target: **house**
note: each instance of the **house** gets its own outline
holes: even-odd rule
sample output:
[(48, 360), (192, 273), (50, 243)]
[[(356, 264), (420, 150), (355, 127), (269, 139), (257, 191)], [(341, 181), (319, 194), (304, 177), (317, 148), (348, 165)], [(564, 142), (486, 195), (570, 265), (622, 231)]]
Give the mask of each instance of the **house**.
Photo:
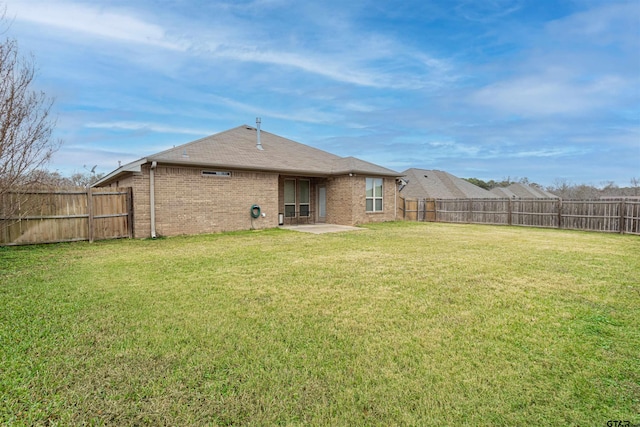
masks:
[(347, 225), (394, 220), (396, 215), (397, 180), (401, 175), (394, 171), (353, 157), (341, 157), (261, 130), (257, 120), (257, 127), (244, 125), (149, 156), (119, 167), (96, 183), (94, 187), (133, 187), (134, 236), (139, 238), (253, 229), (273, 228), (283, 223), (318, 222)]
[(428, 170), (412, 168), (402, 172), (406, 185), (400, 189), (401, 197), (408, 198), (429, 199), (427, 198), (440, 199), (479, 198), (497, 198), (500, 197), (471, 183), (446, 172), (437, 170)]
[(518, 183), (514, 183), (506, 187), (497, 187), (490, 190), (495, 195), (502, 198), (540, 198), (544, 199), (557, 198), (559, 197), (540, 188), (530, 186)]

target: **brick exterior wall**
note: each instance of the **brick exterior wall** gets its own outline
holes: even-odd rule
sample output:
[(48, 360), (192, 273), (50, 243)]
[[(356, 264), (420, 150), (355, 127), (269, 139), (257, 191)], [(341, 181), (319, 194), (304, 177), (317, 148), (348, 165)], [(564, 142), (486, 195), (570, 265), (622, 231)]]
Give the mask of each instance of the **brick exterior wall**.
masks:
[(396, 187), (395, 178), (383, 178), (383, 211), (379, 212), (366, 212), (366, 176), (340, 176), (331, 178), (327, 181), (327, 223), (346, 225), (354, 225), (372, 222), (392, 221), (396, 219)]
[[(209, 176), (202, 176), (202, 168), (175, 167), (158, 165), (155, 171), (155, 199), (156, 235), (161, 236), (169, 236), (220, 232), (225, 231), (271, 228), (278, 226), (278, 174), (241, 171), (231, 171), (231, 177)], [(150, 190), (150, 165), (143, 165), (141, 173), (135, 173), (117, 182), (119, 187), (133, 187), (134, 221), (134, 237), (139, 238), (151, 237)], [(251, 218), (251, 207), (255, 204), (259, 205), (265, 217)]]
[[(182, 234), (195, 234), (237, 230), (271, 228), (277, 226), (278, 174), (270, 173), (231, 171), (231, 177), (203, 176), (200, 168), (169, 167), (157, 166), (155, 176), (156, 228), (158, 235), (170, 236)], [(255, 204), (259, 205), (265, 217), (251, 218), (251, 207)]]
[(133, 232), (134, 238), (145, 238), (151, 236), (151, 228), (149, 200), (149, 165), (142, 166), (142, 173), (134, 173), (130, 175), (111, 182), (108, 187), (132, 187), (132, 194), (134, 210), (133, 219)]
[[(353, 220), (353, 198), (355, 177), (343, 176), (329, 178), (327, 182), (326, 218), (326, 222), (331, 224), (350, 225), (354, 225)], [(364, 191), (362, 195), (364, 198)]]
[[(372, 222), (391, 221), (396, 220), (396, 186), (394, 178), (383, 178), (383, 212), (366, 213), (365, 176), (342, 176), (323, 178), (280, 176), (276, 173), (241, 171), (231, 171), (231, 177), (203, 176), (201, 168), (158, 165), (155, 171), (156, 232), (158, 236), (169, 236), (208, 233), (239, 230), (272, 228), (278, 226), (278, 213), (284, 213), (283, 187), (285, 179), (310, 179), (310, 209), (313, 213), (310, 222), (314, 222), (317, 217), (317, 187), (319, 183), (326, 185), (326, 223), (354, 225)], [(134, 238), (147, 238), (151, 236), (150, 192), (150, 164), (142, 165), (142, 171), (109, 183), (109, 186), (133, 187), (134, 223)], [(258, 204), (266, 215), (252, 220), (250, 211), (252, 204)]]

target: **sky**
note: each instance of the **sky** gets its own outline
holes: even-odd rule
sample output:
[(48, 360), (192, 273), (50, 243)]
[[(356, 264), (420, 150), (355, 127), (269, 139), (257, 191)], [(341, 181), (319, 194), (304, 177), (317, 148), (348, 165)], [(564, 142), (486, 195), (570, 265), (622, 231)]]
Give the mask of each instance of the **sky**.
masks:
[(21, 53), (33, 56), (38, 70), (35, 87), (54, 99), (55, 137), (64, 143), (48, 166), (64, 175), (94, 169), (98, 173), (109, 173), (118, 166), (172, 147), (245, 124), (255, 126), (256, 117), (261, 117), (261, 129), (341, 156), (353, 156), (401, 172), (409, 168), (438, 169), (463, 178), (528, 180), (546, 186), (562, 181), (577, 184), (629, 186), (632, 178), (640, 178), (640, 0), (305, 0), (5, 0), (8, 26), (3, 36), (17, 39)]

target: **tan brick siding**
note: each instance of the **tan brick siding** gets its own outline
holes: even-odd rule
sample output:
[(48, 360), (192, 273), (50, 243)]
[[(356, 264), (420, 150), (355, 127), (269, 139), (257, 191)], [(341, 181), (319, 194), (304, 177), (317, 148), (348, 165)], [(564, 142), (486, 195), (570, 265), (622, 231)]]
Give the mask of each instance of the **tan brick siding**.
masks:
[(343, 176), (329, 178), (327, 182), (326, 209), (326, 222), (332, 224), (349, 225), (353, 225), (353, 186), (355, 181), (355, 177)]
[(327, 222), (336, 224), (347, 225), (354, 225), (372, 222), (393, 221), (396, 217), (396, 188), (395, 178), (383, 178), (383, 212), (366, 212), (366, 176), (341, 176), (337, 177), (329, 178), (327, 185)]
[[(170, 236), (182, 234), (195, 234), (239, 230), (254, 228), (258, 229), (277, 227), (277, 193), (278, 175), (271, 173), (232, 171), (231, 177), (203, 176), (200, 168), (185, 168), (157, 166), (155, 175), (156, 229), (158, 235)], [(255, 204), (259, 205), (266, 217), (251, 218), (251, 207)]]
[[(158, 236), (172, 236), (186, 234), (196, 234), (238, 230), (271, 228), (278, 226), (278, 174), (240, 171), (233, 171), (230, 177), (202, 176), (202, 168), (159, 166), (155, 170), (155, 202), (156, 232)], [(141, 173), (135, 173), (118, 181), (119, 187), (133, 187), (134, 221), (134, 237), (139, 238), (151, 237), (150, 184), (150, 165), (143, 165)], [(264, 216), (252, 220), (250, 207), (255, 204), (259, 205)]]
[[(374, 222), (396, 220), (396, 204), (395, 178), (383, 178), (383, 212), (366, 213), (365, 176), (341, 176), (326, 178), (315, 178), (280, 176), (276, 173), (241, 171), (231, 171), (231, 177), (203, 176), (201, 168), (164, 166), (159, 164), (155, 171), (155, 186), (156, 232), (158, 236), (172, 236), (186, 234), (196, 234), (238, 230), (271, 228), (278, 226), (278, 213), (284, 213), (283, 187), (285, 178), (310, 179), (310, 208), (313, 212), (312, 223), (317, 219), (317, 187), (319, 183), (326, 184), (326, 223), (353, 225)], [(134, 237), (139, 238), (151, 237), (150, 190), (150, 165), (142, 165), (142, 171), (117, 180), (118, 187), (133, 187), (134, 221)], [(258, 204), (266, 216), (251, 220), (250, 209), (253, 204)]]
[(383, 212), (366, 212), (366, 178), (362, 178), (355, 189), (354, 200), (354, 223), (357, 224), (376, 222), (392, 221), (396, 219), (396, 185), (395, 178), (383, 178)]

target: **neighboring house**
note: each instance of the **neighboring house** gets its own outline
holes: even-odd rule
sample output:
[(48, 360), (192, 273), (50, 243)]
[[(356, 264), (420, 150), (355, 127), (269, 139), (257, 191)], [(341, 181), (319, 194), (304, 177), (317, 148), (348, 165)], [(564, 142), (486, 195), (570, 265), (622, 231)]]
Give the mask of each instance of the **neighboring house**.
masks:
[(497, 187), (490, 190), (490, 192), (502, 198), (540, 198), (544, 199), (553, 198), (559, 198), (556, 195), (538, 188), (518, 183), (514, 183), (506, 187)]
[(404, 178), (406, 185), (400, 189), (400, 193), (403, 198), (423, 198), (446, 199), (471, 198), (498, 198), (498, 196), (467, 181), (443, 171), (411, 168), (403, 172)]
[(149, 156), (120, 167), (97, 182), (94, 187), (133, 187), (134, 236), (138, 238), (252, 229), (272, 228), (282, 223), (311, 222), (323, 222), (345, 225), (394, 220), (396, 215), (397, 172), (353, 157), (341, 157), (261, 130), (257, 127), (244, 125)]

